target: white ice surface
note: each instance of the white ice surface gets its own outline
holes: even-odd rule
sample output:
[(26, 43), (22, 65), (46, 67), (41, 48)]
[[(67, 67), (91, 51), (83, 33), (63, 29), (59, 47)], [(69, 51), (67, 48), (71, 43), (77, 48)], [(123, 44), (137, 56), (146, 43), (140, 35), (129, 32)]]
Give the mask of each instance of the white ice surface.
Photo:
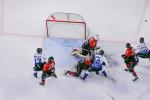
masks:
[[(49, 43), (47, 38), (43, 43), (43, 38), (38, 38), (22, 37), (14, 36), (0, 35), (0, 63), (1, 62), (0, 69), (1, 67), (0, 74), (0, 99), (3, 100), (50, 100), (48, 99), (57, 100), (97, 100), (113, 100), (112, 97), (116, 100), (149, 100), (150, 96), (150, 79), (149, 81), (150, 73), (150, 63), (146, 60), (140, 60), (139, 65), (135, 69), (140, 79), (136, 82), (132, 82), (133, 76), (129, 73), (124, 71), (125, 66), (120, 56), (124, 50), (124, 44), (118, 43), (102, 43), (102, 46), (106, 52), (107, 56), (109, 59), (110, 66), (106, 68), (108, 74), (112, 76), (117, 82), (115, 83), (110, 80), (100, 76), (97, 76), (93, 73), (88, 77), (86, 81), (82, 81), (82, 80), (70, 77), (65, 77), (63, 73), (65, 68), (70, 68), (64, 66), (69, 65), (75, 60), (70, 56), (68, 51), (72, 48), (71, 44), (72, 42), (69, 43), (67, 39), (66, 43), (60, 41), (62, 40), (57, 40), (58, 42), (54, 41)], [(46, 53), (46, 49), (51, 50), (53, 54), (47, 52), (47, 58), (50, 54), (54, 56), (56, 61), (56, 74), (58, 75), (58, 79), (48, 78), (45, 86), (39, 86), (39, 80), (34, 79), (32, 75), (34, 70), (32, 70), (34, 62), (33, 61), (33, 56), (36, 48), (43, 46)], [(81, 43), (78, 40), (76, 46)], [(46, 44), (50, 44), (47, 48)], [(57, 50), (55, 52), (52, 50)], [(61, 54), (58, 52), (60, 50)]]

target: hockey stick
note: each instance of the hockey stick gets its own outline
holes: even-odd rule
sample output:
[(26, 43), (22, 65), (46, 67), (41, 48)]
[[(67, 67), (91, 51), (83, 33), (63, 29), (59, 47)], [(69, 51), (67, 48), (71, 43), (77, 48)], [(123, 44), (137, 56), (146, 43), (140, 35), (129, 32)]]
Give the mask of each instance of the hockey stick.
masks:
[(115, 99), (108, 91), (107, 93), (111, 98), (112, 100), (116, 100)]
[(117, 81), (113, 78), (112, 77), (107, 75), (107, 77), (100, 73), (99, 75), (100, 75), (110, 80), (115, 83), (117, 83)]

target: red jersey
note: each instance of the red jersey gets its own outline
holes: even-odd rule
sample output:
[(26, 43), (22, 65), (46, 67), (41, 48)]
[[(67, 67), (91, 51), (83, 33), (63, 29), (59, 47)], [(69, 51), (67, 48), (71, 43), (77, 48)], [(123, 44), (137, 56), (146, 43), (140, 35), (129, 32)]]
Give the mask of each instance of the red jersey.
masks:
[(97, 43), (97, 40), (93, 37), (88, 40), (89, 42), (90, 49), (91, 48), (95, 48)]
[(135, 53), (132, 47), (131, 47), (127, 49), (125, 53), (126, 58), (127, 57), (130, 57), (135, 55)]
[(55, 64), (55, 62), (53, 61), (51, 62), (46, 62), (48, 63), (44, 64), (43, 71), (48, 71), (53, 69)]

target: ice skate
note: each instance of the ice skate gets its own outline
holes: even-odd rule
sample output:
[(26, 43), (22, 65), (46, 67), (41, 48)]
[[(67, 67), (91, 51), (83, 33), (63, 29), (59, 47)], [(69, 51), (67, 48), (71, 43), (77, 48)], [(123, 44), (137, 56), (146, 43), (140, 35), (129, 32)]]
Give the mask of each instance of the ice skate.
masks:
[(135, 81), (140, 78), (136, 77), (132, 80)]

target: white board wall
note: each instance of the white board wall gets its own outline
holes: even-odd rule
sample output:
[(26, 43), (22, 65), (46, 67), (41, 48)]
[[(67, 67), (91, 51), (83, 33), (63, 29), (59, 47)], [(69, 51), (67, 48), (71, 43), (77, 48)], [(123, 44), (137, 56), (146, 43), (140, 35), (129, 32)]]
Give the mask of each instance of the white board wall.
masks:
[(144, 37), (146, 41), (150, 42), (150, 0), (147, 0), (146, 3), (145, 12), (143, 16), (143, 18), (141, 22), (141, 26), (139, 31), (137, 35), (139, 36), (137, 36), (139, 40), (140, 37)]
[[(56, 11), (65, 12), (73, 12), (81, 14), (85, 19), (86, 21), (91, 34), (100, 34), (102, 40), (117, 41), (135, 41), (135, 37), (137, 36), (137, 30), (138, 30), (141, 19), (144, 9), (146, 0), (4, 0), (3, 2), (4, 9), (3, 14), (4, 18), (3, 27), (5, 33), (15, 34), (19, 34), (37, 36), (46, 36), (45, 23), (46, 18), (51, 14), (49, 13), (58, 12)], [(139, 34), (143, 33), (147, 35), (147, 34), (149, 30), (145, 29), (147, 25), (142, 28), (141, 29)], [(150, 9), (148, 9), (145, 16), (149, 16)]]
[(0, 34), (4, 31), (2, 30), (3, 28), (3, 0), (0, 0)]

